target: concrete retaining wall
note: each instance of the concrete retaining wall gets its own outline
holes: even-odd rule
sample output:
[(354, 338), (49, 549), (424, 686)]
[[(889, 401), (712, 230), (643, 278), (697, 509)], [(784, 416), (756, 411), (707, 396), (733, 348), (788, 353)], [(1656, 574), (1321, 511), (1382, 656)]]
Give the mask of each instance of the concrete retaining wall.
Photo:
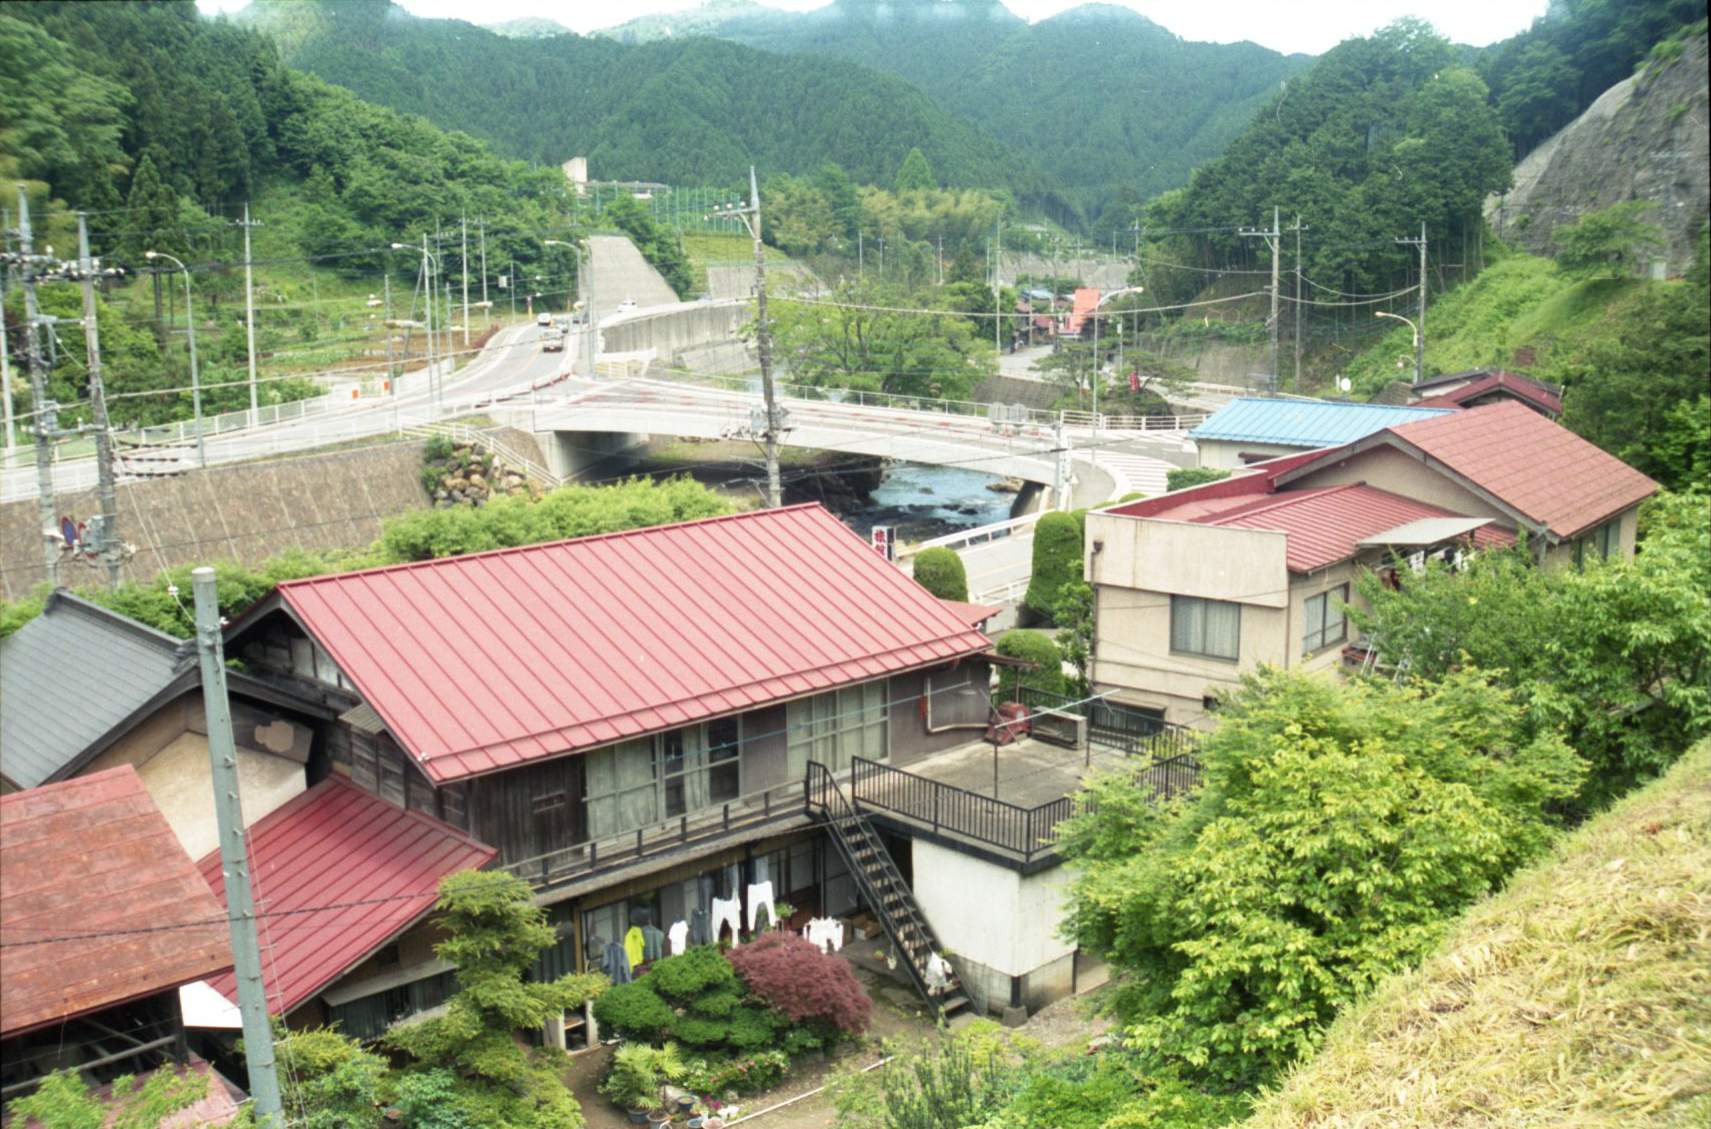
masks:
[(684, 350), (694, 347), (731, 341), (736, 338), (748, 315), (746, 303), (705, 301), (685, 304), (668, 310), (605, 319), (601, 327), (602, 349), (610, 353), (628, 353), (653, 349), (659, 357), (671, 360)]
[[(126, 579), (149, 580), (165, 567), (233, 560), (250, 566), (292, 548), (319, 549), (364, 545), (378, 538), (384, 520), (427, 504), (419, 483), (422, 441), (408, 441), (352, 451), (217, 467), (168, 478), (122, 483), (118, 488), (120, 537), (138, 548), (124, 569)], [(17, 600), (44, 582), (38, 501), (33, 498), (0, 505), (0, 597)], [(59, 568), (61, 585), (80, 587), (103, 583), (104, 569), (63, 558)], [(94, 489), (57, 498), (58, 512), (81, 521), (96, 513), (98, 503)]]

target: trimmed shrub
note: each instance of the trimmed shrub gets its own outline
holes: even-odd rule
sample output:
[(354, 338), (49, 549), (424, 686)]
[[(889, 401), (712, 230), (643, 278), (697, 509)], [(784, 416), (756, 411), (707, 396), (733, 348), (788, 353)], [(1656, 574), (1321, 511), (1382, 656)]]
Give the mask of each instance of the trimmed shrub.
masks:
[(1167, 492), (1174, 491), (1228, 478), (1232, 474), (1230, 470), (1204, 467), (1174, 468), (1167, 472), (1166, 479)]
[(1022, 669), (1008, 666), (999, 668), (1000, 696), (1006, 696), (1014, 692), (1017, 685), (1061, 694), (1065, 692), (1065, 683), (1062, 671), (1061, 653), (1053, 640), (1042, 632), (1025, 629), (1014, 629), (1003, 633), (996, 645), (997, 654), (1038, 664), (1036, 669)]
[(951, 549), (943, 547), (931, 547), (918, 554), (913, 561), (913, 576), (917, 583), (939, 598), (964, 602), (969, 600), (965, 566), (959, 555)]
[(729, 962), (749, 990), (795, 1024), (819, 1019), (850, 1035), (866, 1029), (871, 1019), (872, 1002), (855, 978), (847, 963), (822, 951), (820, 947), (797, 935), (774, 930), (729, 951)]
[(1043, 516), (1035, 526), (1030, 580), (1025, 599), (1026, 607), (1049, 620), (1054, 612), (1065, 584), (1082, 579), (1082, 525), (1074, 515), (1054, 511)]
[(667, 1033), (673, 1033), (676, 1017), (671, 1007), (643, 979), (629, 984), (616, 985), (596, 999), (593, 1006), (594, 1015), (599, 1024), (628, 1040), (643, 1042), (654, 1042)]

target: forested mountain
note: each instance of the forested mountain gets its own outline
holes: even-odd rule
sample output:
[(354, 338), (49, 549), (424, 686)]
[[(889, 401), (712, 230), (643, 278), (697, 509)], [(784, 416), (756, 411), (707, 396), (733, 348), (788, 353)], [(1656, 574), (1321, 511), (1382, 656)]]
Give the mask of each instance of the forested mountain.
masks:
[[(1417, 281), (1417, 250), (1395, 240), (1417, 235), (1424, 223), (1436, 258), (1462, 259), (1479, 238), (1483, 197), (1508, 185), (1511, 173), (1508, 145), (1481, 79), (1457, 63), (1459, 51), (1419, 20), (1400, 20), (1369, 38), (1345, 40), (1265, 105), (1252, 126), (1231, 144), (1222, 157), (1196, 170), (1187, 188), (1165, 195), (1148, 213), (1151, 228), (1200, 232), (1169, 237), (1166, 246), (1179, 263), (1218, 267), (1257, 241), (1241, 236), (1239, 227), (1269, 228), (1275, 206), (1287, 227), (1298, 217), (1310, 235), (1303, 241), (1303, 266), (1306, 276), (1339, 290), (1370, 292), (1409, 286)], [(1205, 280), (1189, 274), (1178, 280), (1154, 279), (1162, 297), (1193, 293)]]
[(463, 21), (418, 19), (385, 0), (260, 0), (238, 14), (241, 21), (275, 38), (285, 62), (355, 91), (361, 97), (487, 138), (504, 153), (552, 164), (585, 154), (596, 177), (692, 184), (736, 184), (752, 163), (770, 171), (809, 173), (831, 160), (862, 182), (889, 182), (912, 146), (921, 148), (944, 184), (1008, 188), (1022, 198), (1043, 198), (1050, 184), (1034, 162), (975, 125), (954, 116), (906, 81), (854, 63), (767, 54), (737, 44), (709, 39), (672, 40), (638, 46), (571, 35), (511, 40)]
[(994, 0), (837, 0), (823, 8), (795, 14), (739, 2), (696, 10), (685, 17), (646, 17), (597, 34), (638, 42), (652, 36), (711, 35), (771, 51), (845, 59), (900, 75), (968, 121), (978, 122), (1051, 171), (1090, 217), (1123, 186), (1127, 197), (1144, 199), (1185, 183), (1193, 168), (1216, 157), (1248, 124), (1259, 104), (1312, 61), (1246, 43), (1222, 45), (1184, 41), (1127, 7), (1088, 4), (1031, 25)]
[[(379, 281), (383, 268), (407, 271), (415, 256), (388, 251), (391, 241), (413, 242), (465, 214), (485, 218), (486, 248), (493, 260), (529, 268), (550, 258), (562, 276), (570, 256), (542, 247), (540, 233), (568, 231), (576, 202), (559, 170), (498, 159), (483, 142), (359, 100), (352, 93), (282, 66), (273, 44), (259, 33), (200, 17), (192, 3), (11, 2), (0, 14), (0, 182), (26, 181), (38, 249), (51, 243), (64, 255), (76, 246), (72, 209), (88, 210), (94, 254), (135, 274), (150, 267), (144, 252), (154, 249), (187, 261), (204, 333), (204, 408), (221, 411), (248, 397), (222, 374), (242, 365), (246, 336), (227, 319), (222, 333), (207, 324), (223, 308), (242, 308), (242, 273), (229, 268), (242, 255), (243, 233), (235, 222), (247, 201), (255, 203), (257, 276), (267, 282), (276, 263)], [(188, 394), (143, 395), (183, 384), (157, 298), (176, 290), (158, 274), (139, 283), (157, 296), (152, 317), (144, 300), (104, 308), (100, 316), (108, 386), (123, 419), (146, 423), (182, 418), (191, 412)], [(314, 310), (269, 308), (257, 337), (265, 352), (289, 323), (301, 343), (315, 339)], [(75, 422), (86, 395), (82, 365), (63, 364), (50, 372), (49, 389)], [(40, 293), (45, 310), (74, 317), (82, 306), (75, 286), (49, 284)], [(6, 310), (15, 361), (22, 355), (21, 298), (12, 287)], [(279, 383), (262, 384), (268, 401), (293, 392)], [(127, 278), (107, 299), (129, 298)]]

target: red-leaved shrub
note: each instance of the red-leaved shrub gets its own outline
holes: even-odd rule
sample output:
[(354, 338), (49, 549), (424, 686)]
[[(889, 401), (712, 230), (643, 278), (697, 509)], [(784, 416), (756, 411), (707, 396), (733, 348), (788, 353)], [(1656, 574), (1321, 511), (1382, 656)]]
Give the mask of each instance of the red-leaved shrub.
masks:
[(826, 953), (803, 937), (785, 931), (772, 931), (728, 951), (728, 960), (750, 990), (793, 1022), (824, 1020), (846, 1033), (858, 1033), (868, 1026), (873, 1005), (845, 961)]

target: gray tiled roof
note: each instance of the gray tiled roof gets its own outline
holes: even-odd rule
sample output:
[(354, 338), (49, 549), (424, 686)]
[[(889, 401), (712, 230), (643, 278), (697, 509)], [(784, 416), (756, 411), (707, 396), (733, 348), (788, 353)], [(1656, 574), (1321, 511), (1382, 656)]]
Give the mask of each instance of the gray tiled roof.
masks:
[(53, 593), (43, 614), (0, 642), (0, 773), (25, 789), (42, 783), (172, 682), (183, 641), (62, 591)]

